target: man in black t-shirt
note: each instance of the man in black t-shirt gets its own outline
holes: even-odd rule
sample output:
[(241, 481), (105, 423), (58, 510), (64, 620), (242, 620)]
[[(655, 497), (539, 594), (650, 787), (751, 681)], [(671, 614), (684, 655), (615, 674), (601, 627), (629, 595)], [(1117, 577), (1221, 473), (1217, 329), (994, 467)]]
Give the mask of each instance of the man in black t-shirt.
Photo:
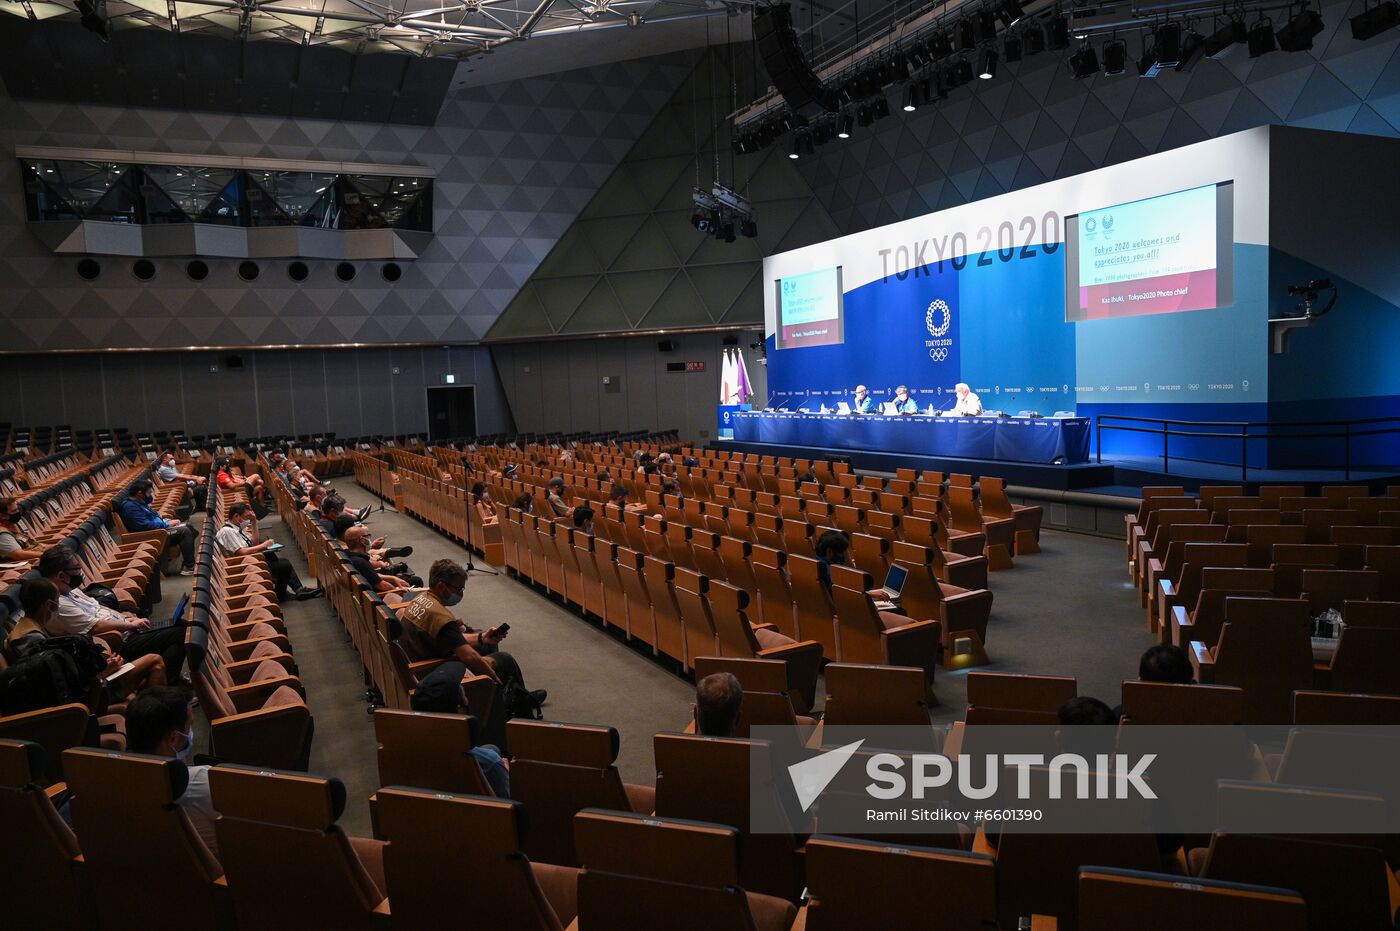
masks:
[(370, 539), (370, 530), (365, 524), (354, 523), (340, 528), (340, 538), (346, 548), (349, 561), (375, 592), (383, 594), (396, 592), (410, 587), (408, 582), (396, 576), (379, 573), (374, 566), (369, 553)]

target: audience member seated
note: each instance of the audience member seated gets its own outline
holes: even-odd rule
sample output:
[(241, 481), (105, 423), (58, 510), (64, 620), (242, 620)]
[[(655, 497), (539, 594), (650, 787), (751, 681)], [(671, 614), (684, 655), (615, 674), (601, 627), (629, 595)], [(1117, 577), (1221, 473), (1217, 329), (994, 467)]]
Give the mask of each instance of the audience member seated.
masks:
[[(194, 740), (194, 707), (192, 693), (184, 685), (154, 687), (143, 690), (128, 704), (125, 714), (127, 748), (129, 752), (154, 755), (186, 761), (192, 751)], [(192, 765), (187, 767), (189, 776), (187, 788), (176, 802), (184, 811), (191, 824), (214, 856), (218, 857), (218, 845), (215, 827), (218, 812), (213, 808), (208, 779), (209, 765)]]
[[(414, 587), (422, 587), (423, 582), (406, 563), (392, 564), (389, 559), (410, 556), (413, 551), (411, 546), (386, 549), (384, 536), (368, 540), (368, 529), (366, 526), (367, 549), (363, 551), (370, 565), (378, 574), (393, 576)], [(336, 540), (344, 541), (346, 532), (354, 527), (364, 527), (357, 515), (348, 512), (339, 514), (333, 525), (332, 534)]]
[(154, 500), (154, 485), (149, 480), (143, 479), (132, 484), (128, 497), (121, 504), (119, 513), (123, 524), (128, 531), (135, 533), (151, 530), (165, 529), (167, 533), (165, 559), (178, 549), (182, 559), (181, 576), (190, 576), (194, 575), (197, 534), (193, 527), (176, 520), (163, 519), (152, 507)]
[(380, 573), (370, 553), (370, 532), (367, 526), (352, 522), (347, 515), (343, 515), (337, 526), (340, 531), (339, 539), (344, 543), (349, 561), (375, 592), (383, 594), (398, 592), (410, 587), (409, 582), (394, 575)]
[(703, 736), (726, 738), (734, 736), (742, 713), (743, 691), (738, 679), (732, 673), (722, 672), (706, 676), (696, 684), (696, 702), (693, 707), (698, 733)]
[(814, 547), (818, 561), (818, 578), (829, 592), (832, 585), (829, 568), (832, 564), (846, 566), (850, 542), (846, 533), (838, 530), (827, 530), (817, 540)]
[(304, 586), (290, 561), (268, 551), (277, 542), (271, 539), (259, 540), (256, 520), (250, 505), (245, 502), (236, 502), (227, 509), (228, 519), (216, 534), (214, 543), (225, 557), (246, 556), (262, 553), (267, 561), (274, 582), (276, 595), (279, 601), (285, 601), (290, 596), (302, 600), (318, 597), (324, 593), (322, 589)]
[(496, 506), (491, 496), (490, 491), (484, 482), (476, 482), (471, 488), (471, 495), (479, 517), (484, 525), (497, 523), (498, 517)]
[(185, 632), (182, 626), (170, 626), (152, 631), (150, 621), (134, 615), (105, 607), (82, 590), (82, 566), (73, 550), (64, 544), (46, 550), (40, 560), (38, 568), (41, 575), (55, 584), (60, 595), (58, 607), (44, 628), (50, 636), (94, 636), (109, 632), (117, 633), (121, 639), (115, 651), (128, 661), (144, 655), (158, 655), (163, 659), (166, 676), (178, 676), (183, 666)]
[(323, 516), (321, 508), (328, 493), (324, 487), (318, 484), (313, 486), (308, 490), (307, 499), (302, 509), (308, 513), (313, 519), (319, 523)]
[(207, 492), (207, 481), (205, 477), (197, 475), (180, 473), (176, 464), (176, 453), (172, 450), (168, 450), (162, 456), (158, 465), (155, 470), (155, 475), (160, 481), (168, 483), (183, 481), (191, 492), (195, 508), (204, 508)]
[[(1150, 647), (1144, 652), (1140, 660), (1138, 681), (1171, 684), (1195, 684), (1194, 672), (1188, 653), (1178, 645), (1158, 644)], [(1122, 718), (1123, 705), (1119, 704), (1113, 711), (1115, 721)]]
[(16, 498), (8, 496), (0, 498), (0, 561), (12, 562), (31, 561), (39, 558), (41, 551), (35, 541), (29, 537), (20, 525), (20, 520), (23, 512)]
[(342, 516), (348, 516), (353, 522), (353, 515), (345, 514), (346, 502), (341, 496), (332, 494), (324, 497), (321, 504), (318, 522), (329, 537), (336, 538), (336, 520)]
[(523, 514), (533, 514), (534, 510), (534, 498), (530, 493), (526, 492), (518, 496), (514, 501), (512, 506)]
[(593, 534), (595, 527), (594, 523), (595, 513), (592, 508), (585, 506), (581, 506), (574, 509), (573, 518), (573, 524), (574, 528), (588, 534)]
[(221, 457), (215, 461), (214, 469), (215, 481), (221, 488), (234, 489), (242, 487), (246, 489), (251, 500), (255, 500), (262, 506), (266, 505), (265, 487), (261, 477), (255, 474), (245, 477), (235, 473), (227, 457)]
[[(454, 660), (442, 664), (418, 682), (411, 700), (413, 711), (449, 714), (466, 714), (468, 710), (466, 695), (460, 683), (467, 671), (464, 663)], [(510, 776), (508, 766), (496, 747), (484, 744), (472, 748), (468, 751), (475, 759), (497, 798), (510, 798)]]
[(547, 484), (547, 501), (556, 517), (567, 517), (572, 515), (574, 509), (566, 503), (564, 496), (566, 488), (563, 478), (553, 477)]

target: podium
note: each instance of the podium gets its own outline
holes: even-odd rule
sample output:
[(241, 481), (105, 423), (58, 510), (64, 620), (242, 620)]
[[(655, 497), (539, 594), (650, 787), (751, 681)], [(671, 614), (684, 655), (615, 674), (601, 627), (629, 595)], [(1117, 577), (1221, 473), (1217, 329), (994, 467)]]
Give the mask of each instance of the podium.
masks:
[(747, 412), (753, 409), (752, 404), (724, 405), (717, 405), (717, 425), (718, 431), (716, 435), (718, 439), (733, 439), (734, 433), (734, 414), (740, 412)]

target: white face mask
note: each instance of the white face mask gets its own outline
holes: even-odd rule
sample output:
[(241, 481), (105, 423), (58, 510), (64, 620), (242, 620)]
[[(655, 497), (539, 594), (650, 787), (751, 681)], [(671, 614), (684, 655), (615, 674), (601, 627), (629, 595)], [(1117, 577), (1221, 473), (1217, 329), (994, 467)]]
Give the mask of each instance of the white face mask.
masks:
[(186, 760), (190, 754), (193, 748), (194, 734), (193, 725), (183, 734), (185, 744), (184, 748), (176, 751), (176, 758), (182, 760)]

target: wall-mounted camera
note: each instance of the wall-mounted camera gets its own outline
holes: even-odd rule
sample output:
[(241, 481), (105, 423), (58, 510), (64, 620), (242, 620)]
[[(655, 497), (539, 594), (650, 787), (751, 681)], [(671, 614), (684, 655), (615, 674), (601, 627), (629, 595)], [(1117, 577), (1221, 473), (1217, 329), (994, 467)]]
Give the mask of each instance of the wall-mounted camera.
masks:
[[(1269, 319), (1270, 348), (1271, 354), (1282, 354), (1288, 351), (1289, 336), (1293, 330), (1312, 327), (1332, 309), (1337, 300), (1337, 289), (1329, 279), (1314, 279), (1303, 283), (1287, 286), (1289, 296), (1302, 299), (1291, 312), (1285, 312), (1282, 316)], [(1319, 309), (1317, 305), (1321, 294), (1326, 291), (1331, 292), (1324, 306)]]

